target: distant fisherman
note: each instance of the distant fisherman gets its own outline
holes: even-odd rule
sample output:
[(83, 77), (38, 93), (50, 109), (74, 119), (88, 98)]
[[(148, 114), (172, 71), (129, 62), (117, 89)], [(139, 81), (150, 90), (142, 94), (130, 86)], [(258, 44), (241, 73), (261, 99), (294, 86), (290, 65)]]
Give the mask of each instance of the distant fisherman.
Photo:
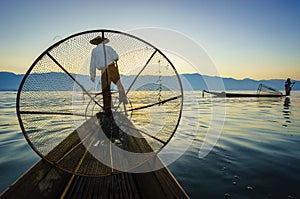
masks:
[(285, 86), (286, 96), (289, 96), (293, 85), (296, 83), (294, 82), (292, 83), (290, 78), (288, 78), (285, 82)]

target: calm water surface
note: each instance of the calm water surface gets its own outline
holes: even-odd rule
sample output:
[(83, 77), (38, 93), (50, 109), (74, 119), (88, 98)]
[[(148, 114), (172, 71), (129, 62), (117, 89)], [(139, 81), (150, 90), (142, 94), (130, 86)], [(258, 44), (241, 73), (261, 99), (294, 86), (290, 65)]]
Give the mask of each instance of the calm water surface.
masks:
[[(201, 92), (197, 93), (199, 97), (199, 107), (191, 104), (182, 121), (186, 121), (192, 118), (200, 121), (199, 129), (191, 145), (180, 158), (169, 166), (170, 169), (191, 198), (300, 198), (300, 92), (295, 91), (290, 98), (278, 98), (274, 99), (262, 98), (226, 99), (226, 115), (224, 127), (217, 143), (211, 152), (203, 158), (199, 158), (198, 154), (210, 122), (211, 110), (210, 97), (201, 98)], [(40, 159), (28, 145), (20, 129), (16, 114), (15, 104), (16, 92), (0, 92), (0, 192), (5, 189), (36, 162)], [(183, 123), (179, 126), (186, 135), (181, 135), (182, 139), (190, 134), (197, 127)], [(214, 98), (215, 101), (225, 101), (219, 98)], [(201, 114), (194, 114), (195, 111)]]

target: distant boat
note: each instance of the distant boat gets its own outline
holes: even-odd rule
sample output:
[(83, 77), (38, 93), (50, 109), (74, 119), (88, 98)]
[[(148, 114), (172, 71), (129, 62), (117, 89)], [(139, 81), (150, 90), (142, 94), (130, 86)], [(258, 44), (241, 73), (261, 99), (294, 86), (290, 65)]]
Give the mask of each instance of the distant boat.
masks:
[(218, 97), (239, 98), (237, 97), (282, 97), (287, 96), (277, 90), (262, 84), (260, 84), (258, 88), (257, 93), (229, 93), (222, 91), (224, 92), (216, 92), (204, 90), (203, 91), (202, 95), (204, 96), (204, 93), (208, 93), (214, 95)]
[(215, 92), (203, 90), (203, 92), (208, 93), (214, 95), (218, 97), (230, 97), (232, 98), (237, 97), (235, 98), (240, 97), (283, 97), (287, 95), (281, 94), (267, 94), (251, 93), (235, 93), (219, 92)]

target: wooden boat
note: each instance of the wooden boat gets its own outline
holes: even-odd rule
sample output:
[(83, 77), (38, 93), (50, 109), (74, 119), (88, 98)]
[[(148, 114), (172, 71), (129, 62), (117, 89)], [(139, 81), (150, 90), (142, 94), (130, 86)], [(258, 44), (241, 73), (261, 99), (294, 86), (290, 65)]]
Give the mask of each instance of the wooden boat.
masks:
[(273, 94), (259, 93), (235, 93), (219, 92), (215, 92), (203, 90), (203, 96), (204, 94), (204, 93), (208, 93), (214, 95), (218, 97), (237, 98), (244, 97), (283, 97), (287, 95), (277, 93)]
[[(51, 164), (43, 159), (40, 161), (29, 170), (12, 185), (0, 195), (0, 199), (9, 198), (89, 198), (189, 198), (183, 189), (168, 169), (158, 157), (154, 156), (142, 165), (148, 167), (152, 164), (161, 165), (161, 169), (155, 171), (143, 173), (133, 173), (114, 170), (113, 166), (104, 165), (91, 154), (89, 150), (99, 150), (99, 153), (103, 153), (103, 146), (94, 147), (96, 130), (99, 126), (96, 116), (90, 119), (71, 134), (51, 151), (45, 158), (55, 160), (57, 164), (63, 164), (65, 168), (74, 169), (78, 173), (87, 169), (94, 174), (100, 174), (97, 176), (92, 176), (76, 175), (65, 171), (56, 166)], [(121, 146), (131, 151), (140, 152), (148, 152), (153, 151), (145, 139), (141, 137), (137, 137), (128, 135), (124, 135), (124, 142), (126, 143)], [(83, 141), (78, 135), (78, 131), (86, 132), (87, 137), (85, 141), (91, 147), (83, 146)], [(114, 151), (110, 149), (110, 155), (112, 162), (116, 163), (119, 159)], [(131, 135), (138, 134), (138, 131), (132, 128)], [(121, 163), (127, 164), (125, 161)]]
[(266, 98), (273, 97), (283, 97), (287, 95), (285, 95), (279, 91), (275, 89), (261, 83), (262, 84), (259, 84), (257, 91), (257, 93), (229, 93), (222, 91), (224, 92), (216, 92), (204, 90), (203, 89), (202, 96), (204, 96), (204, 93), (208, 93), (214, 95), (218, 97), (236, 98), (245, 97), (268, 97)]

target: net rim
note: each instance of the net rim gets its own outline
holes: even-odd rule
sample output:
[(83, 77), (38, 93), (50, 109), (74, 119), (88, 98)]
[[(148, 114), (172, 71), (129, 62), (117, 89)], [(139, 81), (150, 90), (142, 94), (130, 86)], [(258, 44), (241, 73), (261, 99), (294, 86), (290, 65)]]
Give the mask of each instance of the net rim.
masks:
[[(89, 30), (76, 33), (66, 37), (57, 42), (53, 44), (40, 54), (31, 65), (27, 71), (24, 75), (18, 89), (16, 101), (16, 112), (20, 127), (24, 136), (26, 140), (30, 146), (36, 153), (38, 155), (44, 160), (52, 165), (56, 166), (65, 171), (72, 173), (72, 172), (62, 167), (47, 159), (46, 156), (48, 154), (42, 154), (35, 146), (29, 138), (26, 130), (23, 123), (21, 115), (22, 115), (20, 108), (20, 100), (23, 87), (28, 77), (33, 69), (39, 61), (53, 49), (66, 41), (81, 35), (93, 33), (103, 33), (101, 34), (110, 33), (120, 34), (126, 36), (127, 36), (142, 42), (147, 45), (148, 45), (165, 58), (170, 65), (174, 71), (179, 84), (181, 96), (180, 107), (177, 123), (172, 133), (169, 138), (161, 148), (153, 153), (157, 154), (168, 144), (176, 132), (180, 122), (182, 114), (183, 108), (183, 103), (184, 99), (182, 82), (178, 73), (172, 62), (169, 59), (163, 52), (153, 45), (146, 41), (134, 35), (124, 32), (116, 30), (104, 29), (92, 29), (94, 30)], [(75, 173), (78, 175), (83, 175), (85, 174)]]

